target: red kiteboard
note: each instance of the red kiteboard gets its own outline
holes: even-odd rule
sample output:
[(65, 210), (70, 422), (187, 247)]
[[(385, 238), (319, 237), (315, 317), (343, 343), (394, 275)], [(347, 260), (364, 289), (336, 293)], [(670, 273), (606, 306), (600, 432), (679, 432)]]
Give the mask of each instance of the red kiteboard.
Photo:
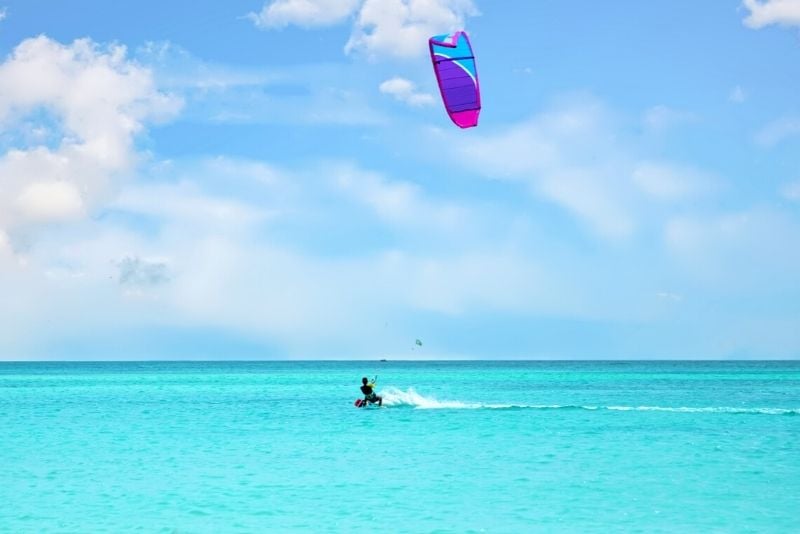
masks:
[(363, 399), (356, 399), (355, 403), (354, 401), (354, 406), (358, 408), (362, 406), (365, 402)]

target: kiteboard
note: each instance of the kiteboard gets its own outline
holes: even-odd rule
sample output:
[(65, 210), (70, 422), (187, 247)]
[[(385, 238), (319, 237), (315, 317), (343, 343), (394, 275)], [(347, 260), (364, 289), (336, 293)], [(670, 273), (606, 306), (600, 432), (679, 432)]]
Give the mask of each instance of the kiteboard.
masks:
[(369, 403), (363, 399), (361, 398), (360, 398), (355, 400), (354, 405), (355, 407), (360, 408), (368, 408), (370, 407), (377, 408), (381, 407), (376, 403)]

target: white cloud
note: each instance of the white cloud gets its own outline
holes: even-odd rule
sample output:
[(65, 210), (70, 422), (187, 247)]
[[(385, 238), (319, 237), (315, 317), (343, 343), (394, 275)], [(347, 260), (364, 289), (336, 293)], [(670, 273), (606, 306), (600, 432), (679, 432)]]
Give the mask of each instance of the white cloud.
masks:
[[(746, 214), (758, 222), (753, 226), (734, 223), (725, 230), (725, 217), (684, 217), (671, 220), (669, 249), (691, 275), (676, 279), (657, 251), (629, 256), (621, 246), (611, 253), (535, 229), (535, 217), (503, 206), (504, 214), (492, 220), (486, 205), (455, 205), (451, 199), (438, 198), (419, 184), (344, 164), (288, 172), (260, 162), (216, 158), (201, 161), (164, 163), (145, 183), (126, 183), (103, 217), (84, 220), (81, 232), (65, 233), (52, 229), (22, 254), (12, 254), (0, 231), (0, 292), (19, 306), (0, 308), (0, 354), (34, 355), (37, 342), (52, 348), (62, 339), (96, 339), (97, 329), (115, 334), (126, 329), (208, 329), (273, 347), (284, 357), (369, 357), (378, 352), (393, 355), (406, 346), (413, 317), (449, 321), (488, 314), (649, 321), (648, 310), (669, 315), (673, 303), (690, 312), (706, 293), (689, 283), (699, 272), (720, 295), (758, 294), (764, 287), (754, 282), (762, 268), (770, 278), (770, 287), (788, 288), (798, 268), (796, 224), (784, 218), (755, 213)], [(354, 222), (392, 235), (346, 251)], [(580, 193), (589, 197), (609, 186), (602, 182), (582, 185)], [(149, 354), (113, 353), (113, 357), (153, 357)], [(322, 235), (324, 248), (303, 243)], [(767, 254), (763, 260), (748, 258), (750, 252)], [(344, 230), (348, 236), (339, 243), (336, 236)], [(683, 301), (683, 288), (694, 297)]]
[(249, 13), (248, 17), (260, 28), (278, 28), (293, 25), (304, 27), (320, 27), (334, 25), (343, 21), (353, 14), (358, 7), (361, 0), (275, 0), (265, 4), (259, 13)]
[(16, 204), (21, 215), (35, 221), (53, 221), (74, 219), (83, 215), (85, 211), (81, 197), (79, 192), (74, 184), (62, 181), (50, 181), (33, 183), (25, 187), (17, 199)]
[(329, 26), (341, 23), (353, 15), (355, 19), (351, 35), (344, 48), (346, 53), (357, 52), (372, 58), (387, 56), (405, 58), (424, 54), (427, 49), (427, 40), (432, 35), (446, 33), (463, 28), (467, 17), (477, 15), (478, 11), (472, 0), (275, 0), (265, 4), (260, 13), (251, 13), (247, 16), (260, 28), (268, 29), (295, 25), (307, 28)]
[(744, 0), (743, 5), (749, 12), (748, 16), (744, 19), (744, 24), (749, 27), (755, 29), (759, 29), (769, 25), (776, 24), (786, 26), (800, 26), (800, 0)]
[[(176, 161), (158, 168), (172, 183), (128, 182), (100, 218), (86, 219), (78, 231), (65, 233), (54, 227), (46, 230), (26, 249), (26, 266), (4, 257), (7, 241), (0, 232), (0, 290), (8, 299), (24, 301), (13, 316), (0, 306), (0, 346), (25, 346), (33, 340), (52, 342), (61, 336), (88, 337), (98, 328), (111, 332), (124, 328), (168, 327), (212, 328), (278, 346), (287, 354), (308, 356), (333, 345), (351, 347), (346, 357), (361, 357), (360, 345), (391, 351), (397, 331), (387, 334), (382, 325), (387, 318), (425, 311), (440, 315), (456, 315), (495, 310), (524, 313), (534, 310), (572, 310), (587, 313), (574, 283), (566, 284), (561, 274), (549, 272), (523, 245), (496, 238), (501, 232), (490, 231), (488, 238), (477, 237), (474, 228), (486, 223), (486, 213), (431, 196), (422, 186), (343, 164), (289, 173), (255, 161), (212, 159), (196, 164)], [(355, 220), (370, 228), (387, 229), (398, 239), (379, 240), (376, 247), (322, 250), (302, 244), (319, 233), (329, 241)], [(41, 329), (52, 322), (59, 324), (42, 337)]]
[(421, 106), (434, 104), (434, 97), (427, 93), (418, 92), (414, 83), (406, 79), (398, 77), (394, 77), (381, 83), (379, 89), (382, 93), (392, 95), (395, 99), (413, 106)]
[(477, 15), (478, 11), (471, 0), (365, 0), (358, 14), (356, 23), (351, 36), (345, 47), (346, 52), (362, 52), (372, 58), (384, 56), (409, 57), (423, 55), (427, 49), (427, 40), (432, 35), (446, 33), (463, 28), (466, 17)]
[(59, 131), (49, 133), (56, 136), (56, 148), (35, 144), (46, 136), (29, 136), (30, 147), (11, 149), (0, 157), (0, 227), (10, 232), (29, 223), (44, 223), (78, 218), (86, 214), (110, 193), (115, 179), (133, 168), (138, 157), (133, 147), (134, 136), (142, 131), (146, 123), (173, 116), (181, 106), (179, 100), (158, 91), (148, 70), (126, 59), (124, 47), (114, 46), (104, 49), (87, 39), (78, 40), (70, 45), (64, 45), (43, 36), (21, 42), (0, 67), (0, 125), (12, 129), (30, 113), (42, 111), (52, 115)]
[(6, 7), (2, 7), (1, 9), (0, 7), (0, 22), (6, 19), (8, 14), (7, 8)]
[(800, 134), (800, 117), (792, 116), (788, 116), (774, 120), (763, 127), (760, 131), (756, 133), (755, 140), (760, 145), (770, 147), (778, 144), (786, 139)]
[(744, 90), (741, 86), (735, 86), (731, 91), (728, 98), (730, 102), (737, 103), (737, 104), (742, 103), (746, 100), (747, 96), (746, 92)]

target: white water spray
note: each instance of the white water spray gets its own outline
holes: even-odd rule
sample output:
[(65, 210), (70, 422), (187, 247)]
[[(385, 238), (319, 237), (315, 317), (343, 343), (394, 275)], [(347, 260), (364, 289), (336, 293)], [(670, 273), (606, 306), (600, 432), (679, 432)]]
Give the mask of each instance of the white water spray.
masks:
[(768, 415), (800, 415), (800, 408), (768, 408), (746, 407), (678, 407), (656, 406), (610, 406), (588, 405), (540, 405), (518, 404), (490, 404), (449, 400), (439, 400), (431, 396), (425, 396), (419, 393), (413, 388), (403, 390), (393, 387), (389, 387), (379, 392), (383, 399), (383, 405), (394, 407), (410, 407), (418, 409), (517, 409), (540, 410), (576, 410), (599, 411), (628, 411), (643, 412), (647, 411), (662, 412), (689, 413), (753, 414)]

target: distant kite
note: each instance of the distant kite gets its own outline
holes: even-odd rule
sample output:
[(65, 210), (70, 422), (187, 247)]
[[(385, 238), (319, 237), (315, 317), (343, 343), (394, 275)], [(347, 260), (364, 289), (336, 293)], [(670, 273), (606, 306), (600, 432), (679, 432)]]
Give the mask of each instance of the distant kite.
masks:
[(444, 105), (452, 121), (461, 128), (476, 127), (481, 106), (479, 85), (474, 55), (466, 32), (458, 31), (454, 33), (434, 36), (429, 39), (429, 45), (431, 58)]

